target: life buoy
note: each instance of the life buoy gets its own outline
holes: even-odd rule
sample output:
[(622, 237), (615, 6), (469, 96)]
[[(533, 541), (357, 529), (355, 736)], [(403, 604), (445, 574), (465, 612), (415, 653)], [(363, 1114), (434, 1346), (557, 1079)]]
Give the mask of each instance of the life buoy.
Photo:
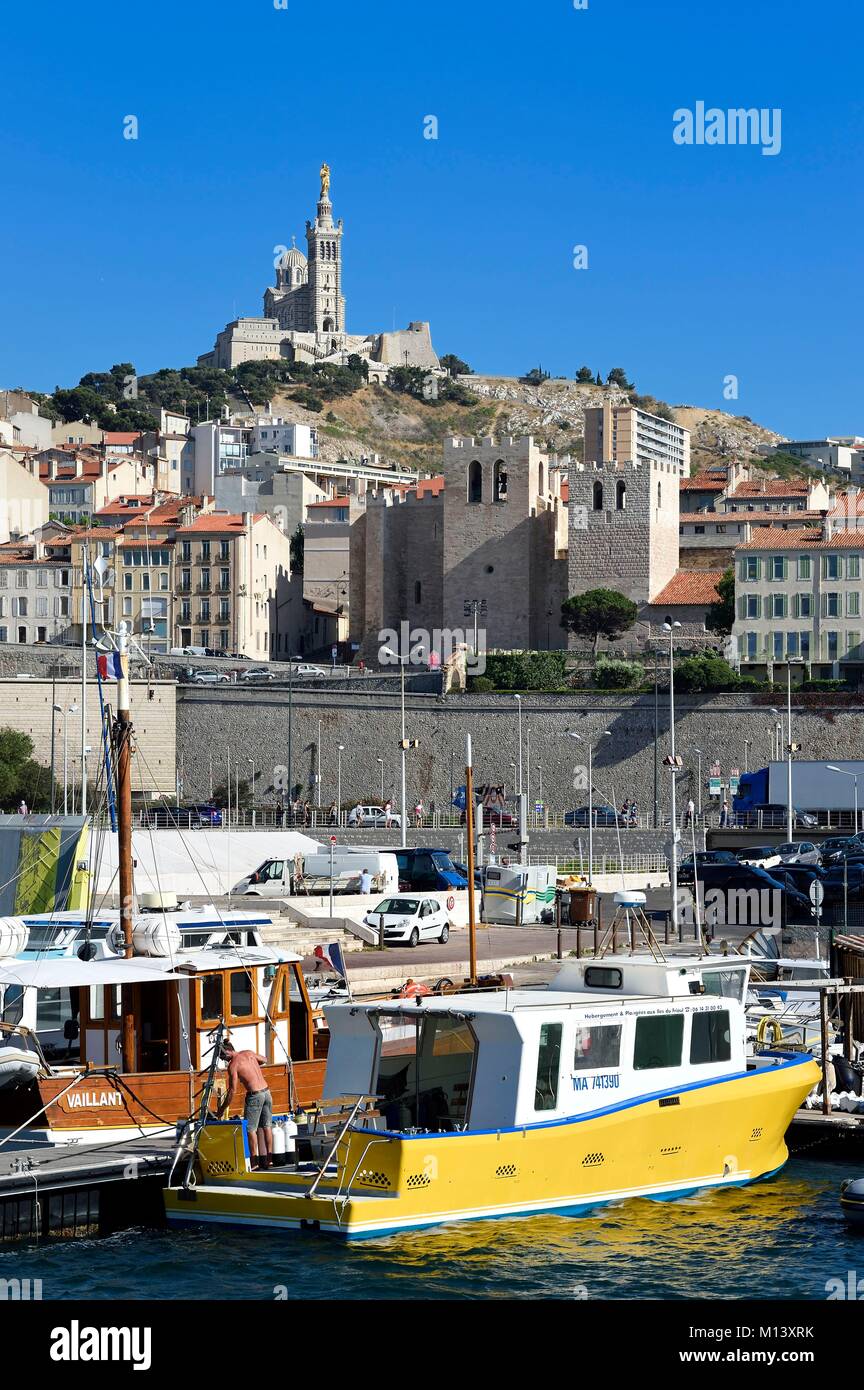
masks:
[(397, 997), (402, 998), (424, 997), (432, 992), (429, 987), (412, 979), (408, 979), (399, 992)]
[(770, 1015), (766, 1015), (761, 1019), (757, 1028), (756, 1039), (760, 1046), (765, 1044), (768, 1031), (770, 1028), (772, 1035), (770, 1041), (773, 1045), (781, 1042), (783, 1038), (783, 1031), (779, 1021)]

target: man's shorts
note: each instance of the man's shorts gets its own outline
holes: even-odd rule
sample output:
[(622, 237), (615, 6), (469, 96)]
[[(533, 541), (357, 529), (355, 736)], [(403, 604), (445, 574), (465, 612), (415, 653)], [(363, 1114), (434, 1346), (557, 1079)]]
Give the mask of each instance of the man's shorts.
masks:
[(261, 1128), (272, 1128), (272, 1097), (269, 1088), (256, 1092), (247, 1094), (244, 1107), (244, 1116), (249, 1131), (254, 1132)]

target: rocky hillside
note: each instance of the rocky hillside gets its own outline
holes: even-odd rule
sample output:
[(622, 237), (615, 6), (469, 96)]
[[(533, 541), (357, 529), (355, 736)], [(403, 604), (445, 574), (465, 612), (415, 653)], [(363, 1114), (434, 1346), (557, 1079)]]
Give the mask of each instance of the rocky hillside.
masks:
[[(440, 442), (447, 434), (532, 434), (554, 451), (581, 456), (585, 409), (610, 400), (616, 404), (627, 403), (627, 393), (615, 386), (602, 387), (554, 378), (537, 385), (528, 385), (513, 377), (477, 376), (460, 378), (476, 401), (468, 405), (428, 403), (374, 384), (329, 403), (323, 414), (311, 413), (287, 394), (277, 393), (271, 407), (291, 421), (315, 424), (319, 430), (322, 456), (327, 460), (377, 453), (386, 461), (416, 468), (424, 473), (437, 471), (440, 459)], [(672, 406), (674, 418), (691, 431), (693, 468), (734, 457), (747, 458), (758, 444), (781, 442), (783, 436), (746, 419), (692, 406)]]

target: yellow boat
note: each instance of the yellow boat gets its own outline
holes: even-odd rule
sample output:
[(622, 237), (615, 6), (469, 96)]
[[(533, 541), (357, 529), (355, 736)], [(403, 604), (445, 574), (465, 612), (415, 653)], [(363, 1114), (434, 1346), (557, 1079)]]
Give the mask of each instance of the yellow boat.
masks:
[(567, 963), (547, 988), (330, 1006), (326, 1011), (331, 1035), (324, 1094), (333, 1097), (329, 1138), (309, 1134), (287, 1166), (251, 1171), (245, 1121), (208, 1121), (188, 1131), (174, 1171), (185, 1176), (164, 1192), (169, 1224), (209, 1223), (328, 1232), (347, 1238), (380, 1236), (446, 1222), (553, 1212), (569, 1214), (634, 1197), (668, 1199), (706, 1188), (748, 1183), (776, 1172), (786, 1160), (785, 1131), (800, 1102), (820, 1079), (820, 1067), (808, 1056), (771, 1051), (747, 1057), (744, 1004), (750, 967), (745, 960), (705, 959), (682, 962), (610, 958)]

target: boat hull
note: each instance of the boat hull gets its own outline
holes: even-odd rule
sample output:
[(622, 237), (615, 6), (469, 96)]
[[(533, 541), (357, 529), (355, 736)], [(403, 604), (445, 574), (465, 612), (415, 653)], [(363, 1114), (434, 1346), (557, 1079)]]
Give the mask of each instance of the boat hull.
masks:
[(314, 1229), (351, 1239), (380, 1236), (446, 1222), (547, 1213), (574, 1214), (635, 1197), (669, 1199), (709, 1187), (738, 1185), (766, 1177), (781, 1167), (788, 1156), (784, 1134), (797, 1107), (821, 1075), (818, 1065), (806, 1059), (620, 1104), (589, 1115), (502, 1131), (406, 1135), (353, 1129), (340, 1146), (337, 1168), (322, 1180), (312, 1198), (307, 1193), (311, 1181), (279, 1170), (249, 1173), (244, 1129), (229, 1124), (206, 1127), (199, 1150), (200, 1181), (194, 1191), (165, 1190), (166, 1215), (170, 1224), (220, 1223), (276, 1229)]
[[(103, 1075), (80, 1073), (76, 1079), (72, 1073), (41, 1077), (16, 1092), (7, 1090), (0, 1094), (0, 1142), (8, 1149), (110, 1143), (165, 1133), (198, 1111), (206, 1072), (159, 1072), (130, 1074), (119, 1072)], [(277, 1111), (310, 1104), (321, 1098), (326, 1067), (325, 1059), (293, 1063), (294, 1086), (289, 1097), (289, 1076), (284, 1064), (263, 1067)], [(241, 1091), (232, 1103), (231, 1114), (242, 1115), (243, 1096)], [(44, 1112), (30, 1123), (26, 1123), (40, 1108)], [(9, 1137), (24, 1124), (13, 1140)]]

